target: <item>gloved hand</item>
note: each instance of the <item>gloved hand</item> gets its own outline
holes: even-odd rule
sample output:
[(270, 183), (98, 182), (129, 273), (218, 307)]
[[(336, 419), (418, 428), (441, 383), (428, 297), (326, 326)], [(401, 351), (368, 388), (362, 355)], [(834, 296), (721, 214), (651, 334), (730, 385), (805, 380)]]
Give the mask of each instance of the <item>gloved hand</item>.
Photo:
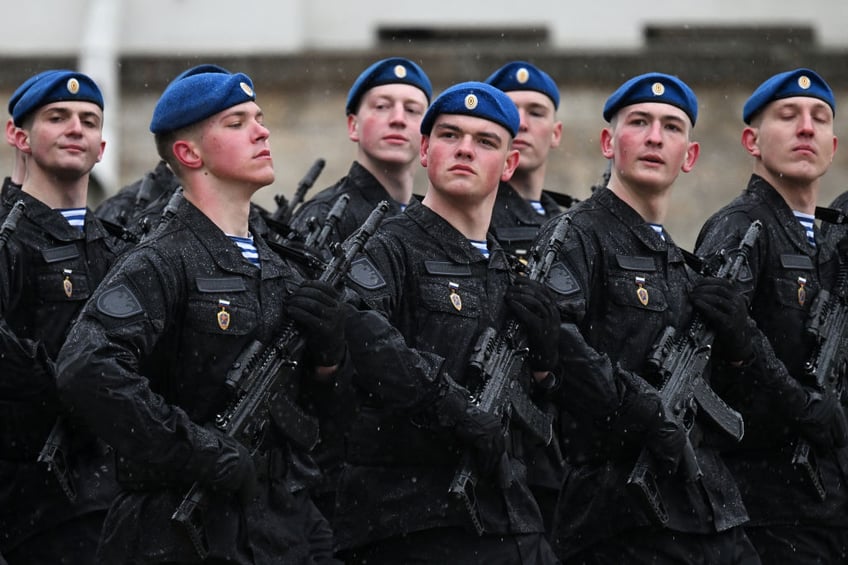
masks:
[(457, 439), (464, 445), (471, 449), (481, 475), (492, 475), (500, 465), (505, 463), (506, 453), (506, 442), (500, 419), (494, 415), (484, 412), (470, 402), (468, 391), (457, 385), (449, 386), (443, 397), (438, 401), (437, 414), (440, 425), (451, 427)]
[(627, 385), (626, 405), (622, 407), (616, 426), (621, 430), (642, 431), (646, 447), (654, 456), (662, 469), (671, 474), (675, 473), (683, 455), (686, 442), (686, 433), (667, 412), (657, 391), (638, 376), (626, 372), (621, 374)]
[(817, 391), (807, 389), (807, 401), (802, 411), (796, 417), (802, 435), (814, 445), (821, 448), (828, 449), (836, 447), (845, 447), (848, 443), (848, 424), (842, 407), (835, 394), (823, 394)]
[(256, 472), (253, 460), (249, 452), (239, 441), (226, 436), (216, 429), (207, 427), (203, 429), (203, 434), (211, 434), (215, 439), (209, 438), (212, 443), (217, 442), (218, 446), (215, 457), (208, 461), (203, 481), (212, 488), (237, 493), (242, 503), (246, 504), (255, 496), (257, 488)]
[(506, 290), (505, 299), (512, 311), (527, 333), (529, 344), (529, 366), (534, 371), (547, 371), (555, 369), (558, 361), (559, 351), (558, 335), (560, 319), (558, 310), (549, 290), (543, 284), (525, 277), (518, 277), (512, 285)]
[(697, 283), (690, 294), (693, 305), (704, 317), (716, 334), (716, 341), (722, 350), (726, 360), (734, 362), (747, 361), (751, 359), (753, 352), (751, 329), (748, 323), (748, 309), (746, 301), (730, 280), (716, 277), (707, 277)]
[(316, 366), (330, 367), (341, 362), (345, 353), (345, 343), (344, 326), (347, 311), (339, 300), (341, 292), (330, 284), (316, 280), (307, 280), (293, 293), (285, 307), (287, 315), (296, 322), (305, 333), (307, 354)]

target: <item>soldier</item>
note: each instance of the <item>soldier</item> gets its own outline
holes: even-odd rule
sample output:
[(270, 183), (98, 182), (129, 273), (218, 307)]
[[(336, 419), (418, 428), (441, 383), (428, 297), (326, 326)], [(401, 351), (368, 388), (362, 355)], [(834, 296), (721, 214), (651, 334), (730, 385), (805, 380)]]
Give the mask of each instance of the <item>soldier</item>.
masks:
[(3, 224), (17, 201), (26, 205), (13, 233), (6, 232), (0, 259), (0, 451), (0, 548), (9, 563), (92, 563), (103, 519), (115, 492), (112, 459), (105, 446), (80, 427), (68, 429), (63, 451), (68, 466), (55, 467), (70, 490), (67, 496), (60, 481), (37, 458), (60, 412), (53, 364), (73, 320), (123, 249), (123, 243), (111, 237), (86, 207), (90, 172), (103, 155), (103, 98), (97, 85), (89, 76), (69, 70), (44, 71), (20, 87), (11, 103), (15, 149), (25, 156), (25, 174), (20, 177), (21, 186), (6, 186), (0, 220)]
[[(718, 448), (725, 440), (699, 413), (688, 436), (703, 476), (677, 469), (687, 437), (671, 411), (681, 407), (665, 407), (659, 396), (662, 378), (647, 361), (657, 339), (668, 326), (680, 328), (693, 314), (689, 293), (696, 276), (662, 224), (668, 212), (673, 185), (679, 174), (692, 171), (701, 149), (691, 136), (699, 108), (695, 94), (682, 80), (666, 74), (653, 72), (630, 78), (606, 100), (602, 115), (609, 125), (600, 132), (601, 154), (612, 163), (610, 182), (568, 212), (573, 227), (547, 285), (556, 293), (564, 321), (560, 329), (559, 386), (552, 389), (551, 398), (561, 406), (559, 429), (569, 465), (555, 515), (552, 542), (563, 563), (759, 563), (756, 554), (741, 527), (748, 517), (732, 476), (720, 459)], [(669, 515), (656, 514), (626, 483), (643, 448), (656, 460), (657, 496)], [(552, 221), (540, 231), (540, 240), (549, 236)], [(716, 356), (729, 354), (727, 348), (716, 347)]]
[[(332, 562), (332, 535), (326, 522), (309, 499), (306, 489), (315, 471), (305, 453), (307, 432), (285, 425), (275, 416), (262, 431), (253, 457), (244, 444), (211, 425), (230, 399), (225, 379), (242, 351), (255, 340), (266, 344), (292, 321), (305, 335), (306, 352), (286, 390), (269, 405), (276, 415), (285, 416), (284, 399), (298, 400), (300, 388), (333, 386), (345, 353), (338, 291), (321, 281), (308, 281), (270, 250), (249, 219), (250, 199), (257, 190), (274, 182), (274, 170), (263, 112), (256, 102), (251, 79), (242, 73), (196, 73), (169, 84), (158, 101), (150, 125), (159, 152), (180, 179), (185, 195), (170, 220), (128, 254), (98, 289), (71, 332), (59, 359), (59, 391), (75, 417), (87, 422), (114, 446), (117, 453), (117, 475), (121, 490), (104, 525), (99, 557), (100, 563), (234, 563), (238, 564)], [(171, 517), (190, 486), (197, 481), (209, 494), (195, 540)], [(209, 553), (204, 560), (198, 546)]]
[(298, 208), (292, 221), (292, 228), (303, 233), (307, 232), (312, 218), (321, 223), (341, 194), (348, 194), (351, 200), (329, 243), (343, 240), (362, 224), (368, 215), (381, 200), (387, 200), (391, 206), (389, 216), (397, 213), (413, 201), (413, 184), (420, 143), (419, 126), (432, 94), (432, 87), (428, 77), (419, 65), (405, 58), (393, 57), (375, 62), (361, 73), (349, 90), (345, 107), (349, 139), (357, 145), (357, 156), (347, 175), (332, 186), (323, 190)]
[[(754, 219), (763, 222), (763, 232), (750, 256), (748, 276), (741, 283), (744, 299), (721, 281), (710, 283), (724, 293), (711, 305), (716, 321), (725, 327), (744, 326), (746, 311), (755, 324), (747, 323), (747, 354), (738, 358), (739, 363), (721, 365), (714, 378), (731, 404), (745, 416), (746, 434), (740, 445), (725, 452), (725, 460), (736, 476), (752, 520), (745, 528), (765, 563), (844, 563), (848, 557), (848, 496), (845, 414), (837, 398), (818, 387), (807, 365), (816, 351), (806, 327), (812, 306), (821, 292), (834, 290), (840, 258), (834, 241), (823, 237), (813, 220), (822, 178), (830, 166), (838, 143), (834, 131), (835, 96), (826, 81), (811, 69), (800, 68), (771, 76), (754, 91), (743, 107), (742, 145), (752, 158), (753, 172), (743, 193), (707, 220), (698, 237), (697, 252), (705, 257), (739, 241), (744, 228)], [(824, 497), (823, 501), (804, 467), (793, 460), (799, 440), (813, 447), (812, 464), (817, 466)]]
[[(357, 368), (355, 378), (361, 406), (349, 434), (346, 464), (339, 482), (335, 524), (343, 556), (351, 563), (447, 563), (536, 564), (556, 562), (543, 534), (542, 518), (524, 479), (520, 434), (513, 425), (506, 447), (501, 419), (469, 402), (469, 390), (475, 387), (468, 365), (475, 339), (486, 326), (499, 327), (507, 315), (520, 315), (531, 339), (530, 366), (541, 381), (555, 364), (557, 313), (541, 285), (525, 279), (514, 285), (504, 251), (487, 233), (499, 181), (509, 180), (520, 158), (511, 144), (520, 124), (515, 106), (502, 91), (480, 82), (467, 82), (448, 88), (434, 102), (421, 121), (421, 160), (430, 182), (421, 205), (410, 206), (403, 213), (387, 220), (369, 242), (365, 262), (350, 273), (354, 287), (375, 310), (350, 317), (345, 333), (363, 338), (347, 345)], [(473, 453), (479, 471), (474, 510), (485, 532), (478, 538), (467, 509), (447, 492), (464, 452)], [(512, 482), (499, 483), (495, 470), (511, 470)], [(529, 387), (531, 378), (529, 369), (524, 384)]]
[[(350, 198), (343, 215), (325, 244), (325, 248), (347, 237), (364, 222), (368, 215), (380, 201), (385, 200), (390, 204), (388, 215), (395, 215), (413, 201), (413, 184), (420, 144), (419, 125), (433, 93), (430, 80), (420, 66), (405, 58), (393, 57), (375, 62), (361, 73), (349, 90), (345, 107), (349, 139), (357, 145), (357, 156), (346, 175), (334, 185), (321, 191), (297, 209), (291, 221), (291, 228), (304, 235), (311, 229), (317, 229), (340, 197), (347, 194)], [(315, 500), (324, 514), (331, 518), (333, 513), (335, 484), (341, 466), (346, 416), (338, 413), (339, 418), (323, 422), (322, 440), (316, 451), (316, 458), (324, 472), (324, 480), (315, 490)]]
[(519, 166), (510, 181), (500, 184), (493, 214), (491, 230), (508, 253), (524, 258), (541, 225), (573, 204), (575, 199), (563, 193), (544, 190), (548, 162), (551, 150), (559, 147), (562, 137), (563, 125), (557, 118), (560, 96), (556, 83), (547, 73), (529, 63), (522, 61), (515, 61), (502, 66), (484, 81), (504, 91), (517, 106), (521, 120), (520, 127), (513, 144), (520, 154)]

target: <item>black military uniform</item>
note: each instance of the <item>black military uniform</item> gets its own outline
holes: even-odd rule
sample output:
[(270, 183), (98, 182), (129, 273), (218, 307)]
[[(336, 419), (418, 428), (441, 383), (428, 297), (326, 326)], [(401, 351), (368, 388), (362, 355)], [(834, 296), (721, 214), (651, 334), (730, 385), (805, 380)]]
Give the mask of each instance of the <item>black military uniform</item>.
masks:
[(385, 199), (390, 206), (386, 217), (398, 214), (402, 209), (400, 204), (391, 199), (388, 193), (375, 177), (358, 162), (354, 161), (347, 174), (334, 185), (321, 191), (297, 209), (291, 221), (291, 228), (303, 234), (308, 233), (311, 220), (315, 221), (320, 228), (330, 210), (341, 195), (347, 194), (350, 199), (343, 215), (327, 243), (341, 242), (360, 227), (378, 204)]
[(508, 182), (501, 182), (499, 186), (492, 217), (490, 229), (495, 237), (508, 253), (521, 258), (525, 258), (541, 226), (548, 220), (560, 214), (566, 208), (570, 207), (574, 201), (572, 197), (543, 190), (540, 202), (545, 211), (544, 215), (538, 213), (529, 202), (524, 199)]
[[(117, 450), (117, 477), (122, 489), (105, 522), (100, 557), (103, 563), (116, 563), (129, 551), (141, 562), (198, 562), (187, 534), (169, 518), (194, 480), (207, 484), (225, 446), (218, 435), (203, 428), (224, 408), (228, 396), (224, 381), (236, 358), (253, 339), (268, 343), (284, 323), (284, 303), (303, 278), (273, 253), (250, 225), (262, 264), (260, 270), (245, 260), (238, 248), (197, 208), (183, 199), (172, 219), (130, 253), (98, 290), (71, 333), (59, 361), (59, 392), (76, 410), (75, 416), (91, 422)], [(305, 563), (317, 544), (325, 547), (327, 560), (332, 544), (330, 530), (304, 491), (314, 467), (292, 439), (296, 434), (273, 425), (267, 431), (261, 451), (255, 458), (259, 485), (256, 494), (241, 501), (232, 491), (213, 494), (203, 524), (211, 559), (237, 563)], [(291, 382), (291, 398), (298, 398), (298, 382)]]
[[(698, 420), (690, 436), (704, 477), (689, 483), (681, 473), (658, 478), (660, 495), (670, 515), (665, 529), (653, 526), (653, 517), (628, 491), (625, 484), (641, 450), (662, 433), (664, 423), (656, 401), (656, 388), (661, 385), (645, 363), (655, 341), (666, 326), (678, 327), (690, 317), (692, 309), (687, 298), (692, 276), (681, 252), (666, 233), (664, 241), (636, 212), (608, 189), (602, 187), (568, 213), (572, 219), (572, 231), (548, 282), (557, 295), (565, 319), (575, 319), (580, 334), (564, 325), (561, 334), (580, 335), (594, 351), (578, 354), (561, 347), (560, 388), (552, 396), (561, 406), (559, 430), (569, 464), (558, 505), (551, 540), (563, 562), (588, 563), (622, 562), (628, 558), (644, 563), (648, 556), (666, 555), (675, 562), (737, 562), (733, 551), (747, 514), (730, 472), (723, 464), (716, 448), (722, 439)], [(553, 221), (540, 231), (541, 240), (549, 236)], [(730, 553), (717, 554), (716, 546)]]
[[(349, 318), (346, 333), (364, 338), (348, 345), (357, 369), (355, 382), (361, 390), (359, 415), (350, 429), (346, 463), (338, 487), (335, 527), (340, 546), (349, 551), (353, 563), (365, 559), (392, 563), (392, 546), (417, 545), (435, 562), (526, 563), (550, 563), (554, 556), (526, 555), (526, 545), (544, 531), (540, 514), (524, 480), (525, 467), (521, 459), (521, 435), (516, 429), (509, 450), (513, 481), (507, 489), (498, 489), (492, 477), (483, 477), (476, 485), (476, 503), (489, 540), (499, 536), (503, 544), (498, 555), (473, 554), (476, 539), (467, 510), (447, 493), (464, 448), (451, 430), (439, 423), (439, 407), (451, 379), (472, 389), (480, 383), (468, 382), (468, 362), (477, 336), (485, 326), (500, 328), (505, 311), (503, 297), (511, 279), (504, 251), (490, 238), (491, 255), (488, 260), (453, 227), (427, 207), (417, 204), (395, 218), (388, 219), (367, 245), (367, 262), (352, 269), (351, 278), (355, 288), (376, 311)], [(383, 548), (370, 554), (369, 543)], [(461, 547), (464, 553), (450, 555)]]
[[(848, 450), (819, 447), (814, 451), (827, 493), (824, 503), (820, 500), (800, 469), (791, 463), (795, 444), (803, 433), (798, 418), (806, 399), (802, 391), (814, 385), (805, 374), (805, 364), (813, 352), (812, 343), (805, 334), (810, 307), (821, 290), (833, 287), (838, 261), (835, 247), (814, 227), (817, 246), (809, 244), (804, 230), (780, 194), (760, 176), (753, 174), (745, 191), (706, 222), (698, 238), (697, 248), (700, 255), (707, 255), (737, 243), (753, 219), (763, 222), (763, 232), (749, 258), (750, 276), (741, 283), (750, 298), (750, 315), (767, 341), (759, 342), (754, 361), (741, 368), (723, 366), (714, 379), (722, 394), (745, 418), (746, 432), (741, 445), (725, 452), (725, 460), (736, 477), (751, 517), (747, 533), (761, 552), (764, 563), (787, 558), (797, 562), (815, 562), (825, 555), (840, 555), (843, 560), (848, 550), (848, 482)], [(813, 554), (798, 553), (801, 548), (784, 547), (782, 554), (769, 553), (787, 544), (778, 541), (783, 530), (808, 539), (818, 550)]]
[(65, 446), (70, 467), (70, 480), (76, 491), (76, 502), (70, 502), (47, 466), (35, 461), (60, 413), (56, 392), (53, 364), (72, 322), (124, 247), (122, 242), (111, 237), (89, 210), (86, 215), (84, 231), (70, 225), (62, 215), (13, 185), (6, 189), (0, 221), (6, 217), (15, 202), (22, 200), (26, 206), (25, 214), (0, 254), (0, 375), (0, 547), (11, 562), (52, 563), (93, 555), (101, 522), (116, 491), (111, 458), (103, 444), (81, 429), (69, 429), (70, 436)]
[(144, 211), (156, 202), (160, 202), (155, 209), (161, 211), (174, 191), (180, 184), (179, 180), (163, 159), (154, 169), (145, 174), (142, 178), (122, 188), (118, 193), (102, 202), (95, 210), (95, 215), (101, 219), (126, 228), (135, 233), (142, 235), (150, 230), (152, 222), (154, 228), (157, 215), (150, 219)]

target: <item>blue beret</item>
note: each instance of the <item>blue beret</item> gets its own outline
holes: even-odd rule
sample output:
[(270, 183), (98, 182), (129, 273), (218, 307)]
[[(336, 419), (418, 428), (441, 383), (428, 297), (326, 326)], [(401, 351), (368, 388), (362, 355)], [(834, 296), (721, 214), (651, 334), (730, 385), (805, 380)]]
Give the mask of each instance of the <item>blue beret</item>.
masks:
[(94, 103), (102, 109), (104, 104), (100, 89), (92, 79), (86, 75), (75, 71), (67, 70), (44, 71), (23, 84), (12, 96), (10, 103), (15, 126), (20, 127), (25, 117), (35, 110), (50, 103), (62, 101), (82, 101)]
[(485, 82), (505, 92), (524, 90), (537, 91), (549, 97), (553, 103), (556, 110), (559, 106), (560, 98), (558, 87), (551, 77), (543, 71), (525, 61), (514, 61), (503, 66), (487, 78)]
[(442, 92), (430, 106), (421, 121), (420, 132), (429, 136), (436, 118), (442, 114), (456, 114), (472, 116), (492, 121), (504, 127), (513, 138), (519, 129), (520, 119), (518, 111), (514, 103), (503, 91), (488, 84), (480, 82), (464, 82), (452, 86)]
[(774, 100), (798, 96), (818, 98), (828, 104), (834, 113), (836, 105), (833, 93), (829, 85), (820, 75), (809, 69), (801, 68), (794, 70), (777, 74), (768, 79), (760, 85), (746, 102), (743, 108), (743, 121), (749, 125), (753, 117), (767, 105)]
[(230, 107), (249, 101), (256, 101), (251, 79), (246, 74), (215, 71), (192, 74), (174, 80), (166, 88), (155, 106), (149, 130), (156, 135), (177, 130), (199, 122)]
[(30, 77), (25, 81), (14, 91), (9, 100), (8, 105), (8, 111), (11, 116), (15, 106), (20, 99), (29, 89), (34, 83), (45, 77), (58, 72), (71, 72), (64, 70), (46, 70)]
[(688, 85), (676, 77), (662, 73), (652, 72), (633, 77), (620, 86), (606, 101), (603, 111), (603, 118), (608, 122), (623, 107), (639, 103), (654, 102), (669, 104), (677, 107), (684, 111), (689, 118), (693, 126), (696, 122), (698, 113), (698, 104), (696, 96)]
[(213, 64), (200, 64), (184, 71), (175, 77), (171, 82), (175, 82), (193, 75), (205, 73), (221, 73), (232, 74), (228, 70), (220, 66)]
[(346, 103), (345, 110), (347, 116), (357, 111), (360, 101), (365, 92), (377, 86), (397, 83), (410, 85), (418, 88), (423, 91), (429, 105), (432, 95), (432, 88), (430, 80), (422, 68), (415, 63), (407, 59), (399, 57), (394, 57), (378, 61), (367, 68), (359, 75), (349, 91)]

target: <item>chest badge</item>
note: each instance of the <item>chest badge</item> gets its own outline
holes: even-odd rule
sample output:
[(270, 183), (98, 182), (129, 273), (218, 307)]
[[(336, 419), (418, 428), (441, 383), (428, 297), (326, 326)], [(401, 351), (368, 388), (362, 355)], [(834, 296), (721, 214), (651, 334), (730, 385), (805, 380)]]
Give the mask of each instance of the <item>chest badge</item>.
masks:
[(804, 306), (806, 299), (806, 288), (805, 288), (807, 280), (803, 277), (798, 277), (797, 281), (798, 283), (797, 297), (799, 305)]
[(462, 301), (461, 297), (458, 293), (459, 284), (453, 282), (449, 282), (448, 284), (450, 291), (449, 299), (452, 305), (457, 311), (461, 311), (462, 307)]
[(649, 295), (648, 290), (644, 288), (645, 278), (640, 276), (635, 276), (636, 291), (636, 295), (639, 301), (643, 306), (647, 306), (649, 302)]
[(231, 321), (231, 315), (227, 308), (230, 304), (230, 302), (226, 300), (220, 299), (218, 303), (220, 309), (217, 313), (217, 322), (220, 329), (225, 331), (229, 328)]
[(70, 278), (73, 270), (67, 269), (63, 269), (63, 279), (62, 284), (64, 292), (67, 298), (71, 298), (73, 291), (73, 284)]

